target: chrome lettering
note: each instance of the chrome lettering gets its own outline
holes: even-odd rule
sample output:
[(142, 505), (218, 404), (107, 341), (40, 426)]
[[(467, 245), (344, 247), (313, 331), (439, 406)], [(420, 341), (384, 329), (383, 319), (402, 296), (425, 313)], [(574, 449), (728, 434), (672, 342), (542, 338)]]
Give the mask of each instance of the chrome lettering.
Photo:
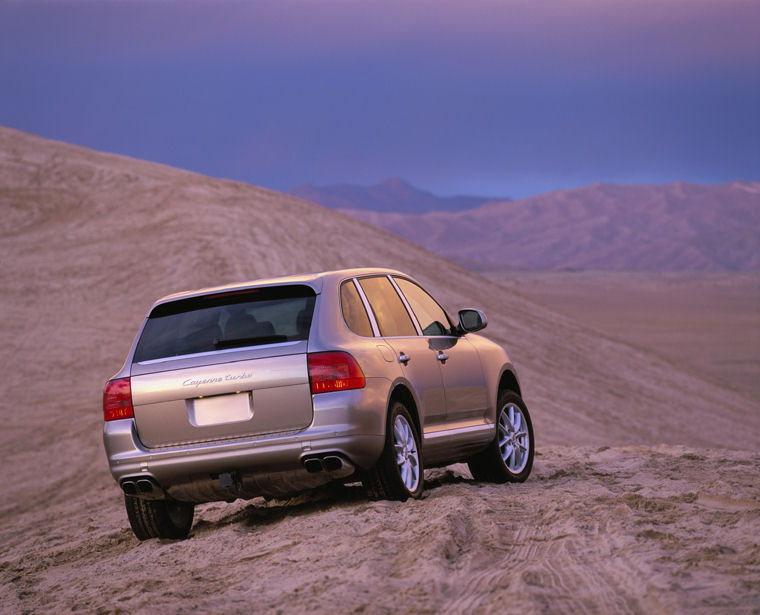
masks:
[(235, 381), (248, 380), (253, 376), (252, 372), (243, 372), (238, 374), (227, 374), (223, 376), (219, 376), (203, 378), (190, 378), (186, 379), (182, 382), (182, 386), (198, 388), (202, 385), (220, 383), (224, 381)]
[(252, 377), (252, 373), (246, 373), (244, 372), (239, 374), (227, 374), (224, 376), (224, 380), (227, 381), (246, 380)]

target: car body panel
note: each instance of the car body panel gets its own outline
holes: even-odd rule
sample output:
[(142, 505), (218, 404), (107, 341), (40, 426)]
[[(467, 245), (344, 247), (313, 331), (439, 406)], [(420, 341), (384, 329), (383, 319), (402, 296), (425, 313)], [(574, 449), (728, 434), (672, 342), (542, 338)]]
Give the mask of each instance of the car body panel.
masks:
[[(159, 372), (131, 377), (133, 405), (138, 434), (142, 442), (149, 448), (282, 431), (290, 431), (307, 428), (312, 420), (312, 408), (306, 354), (300, 353)], [(249, 403), (249, 412), (242, 416), (236, 410), (242, 393)], [(201, 409), (210, 405), (211, 409), (202, 414)], [(229, 409), (225, 420), (225, 401)]]
[[(423, 429), (446, 422), (446, 399), (440, 367), (435, 354), (429, 347), (428, 340), (423, 337), (395, 337), (385, 339), (386, 343), (393, 349), (395, 358), (409, 386), (414, 390)], [(401, 363), (398, 358), (403, 355), (408, 358), (407, 364)]]
[(489, 409), (485, 377), (477, 350), (466, 337), (430, 337), (427, 342), (435, 357), (446, 356), (446, 360), (436, 360), (441, 372), (446, 398), (446, 422), (454, 422), (470, 418), (484, 417)]

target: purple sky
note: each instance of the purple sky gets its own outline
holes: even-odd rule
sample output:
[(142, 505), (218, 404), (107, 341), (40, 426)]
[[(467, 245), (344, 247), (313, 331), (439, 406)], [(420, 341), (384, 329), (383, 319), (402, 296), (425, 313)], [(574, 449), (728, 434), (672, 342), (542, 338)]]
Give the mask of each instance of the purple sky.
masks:
[(128, 1), (0, 1), (0, 123), (52, 138), (284, 190), (300, 183), (370, 183), (395, 175), (440, 195), (467, 193), (516, 197), (595, 182), (658, 183), (681, 180), (709, 183), (760, 177), (760, 2), (756, 0), (464, 0), (201, 2)]

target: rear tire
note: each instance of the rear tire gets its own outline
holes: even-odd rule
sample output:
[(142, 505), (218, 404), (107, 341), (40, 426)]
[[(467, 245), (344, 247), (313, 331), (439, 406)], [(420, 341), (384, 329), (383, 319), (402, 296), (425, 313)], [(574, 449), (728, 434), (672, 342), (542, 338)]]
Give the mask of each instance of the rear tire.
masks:
[(511, 482), (524, 482), (528, 477), (532, 469), (534, 454), (534, 438), (531, 419), (526, 406), (520, 396), (510, 391), (503, 391), (499, 396), (495, 438), (484, 451), (468, 459), (468, 466), (475, 480), (500, 483)]
[(161, 500), (147, 500), (125, 495), (125, 505), (128, 517), (132, 529), (138, 540), (146, 540), (151, 538), (174, 539), (183, 539), (187, 537), (192, 525), (194, 513), (194, 504), (169, 499)]
[(375, 467), (365, 473), (362, 479), (363, 484), (369, 498), (377, 500), (393, 500), (404, 501), (410, 498), (421, 498), (424, 485), (420, 438), (410, 412), (402, 402), (396, 401), (391, 405), (386, 428), (386, 440), (383, 452)]

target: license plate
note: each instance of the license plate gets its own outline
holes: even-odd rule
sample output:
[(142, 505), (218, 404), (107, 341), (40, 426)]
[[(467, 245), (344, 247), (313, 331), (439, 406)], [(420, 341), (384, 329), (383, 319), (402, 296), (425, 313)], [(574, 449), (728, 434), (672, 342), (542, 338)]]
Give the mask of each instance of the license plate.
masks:
[(188, 400), (188, 413), (190, 422), (197, 427), (245, 421), (252, 418), (253, 412), (250, 392), (215, 396)]

